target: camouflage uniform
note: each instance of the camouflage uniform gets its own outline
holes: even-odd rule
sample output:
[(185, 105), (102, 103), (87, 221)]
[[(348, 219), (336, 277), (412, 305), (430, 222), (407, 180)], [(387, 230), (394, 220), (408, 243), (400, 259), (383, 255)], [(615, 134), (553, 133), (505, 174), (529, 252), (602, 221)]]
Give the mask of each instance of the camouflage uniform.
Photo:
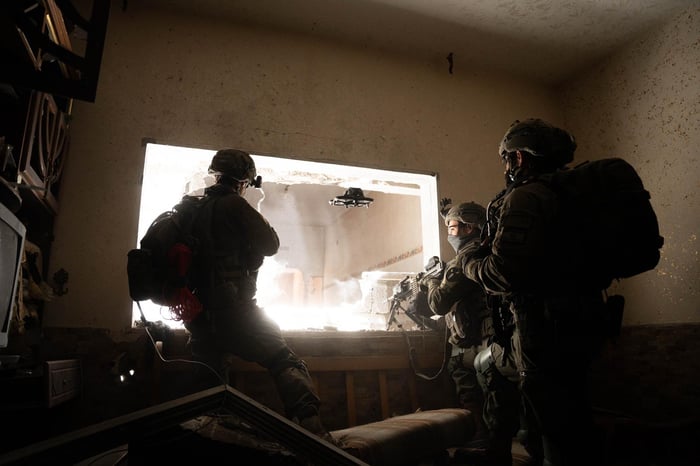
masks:
[(444, 315), (446, 324), (450, 331), (451, 356), (447, 368), (455, 384), (459, 402), (461, 406), (472, 411), (480, 421), (483, 407), (483, 393), (477, 379), (474, 367), (474, 359), (477, 353), (488, 345), (489, 339), (493, 334), (490, 315), (486, 307), (484, 292), (478, 284), (463, 275), (459, 259), (455, 257), (447, 263), (443, 279), (434, 278), (427, 280), (425, 284), (428, 288), (428, 302), (431, 309), (436, 315)]
[(281, 334), (279, 326), (258, 307), (255, 300), (257, 272), (265, 257), (275, 254), (280, 246), (277, 234), (264, 217), (230, 186), (217, 184), (206, 190), (206, 195), (214, 198), (204, 206), (212, 209), (211, 225), (199, 224), (195, 226), (195, 236), (200, 239), (206, 260), (194, 266), (199, 268), (199, 285), (195, 293), (203, 304), (204, 312), (186, 327), (191, 334), (190, 340), (194, 357), (221, 371), (222, 358), (230, 353), (265, 367), (273, 377), (288, 417), (299, 420), (317, 416), (320, 403), (305, 364), (290, 349)]
[(538, 421), (537, 427), (542, 435), (546, 465), (596, 465), (591, 413), (587, 393), (587, 371), (602, 339), (602, 317), (603, 305), (601, 289), (589, 283), (589, 278), (566, 273), (567, 251), (570, 247), (556, 220), (559, 204), (555, 193), (526, 172), (521, 172), (505, 192), (495, 213), (495, 234), (489, 248), (473, 248), (462, 255), (462, 264), (465, 275), (482, 285), (486, 291), (508, 305), (515, 321), (513, 348), (516, 365), (520, 373), (520, 387), (524, 401)]
[(518, 387), (519, 373), (516, 367), (510, 342), (504, 346), (494, 340), (486, 349), (479, 352), (475, 359), (474, 364), (479, 382), (484, 392), (484, 421), (491, 435), (491, 449), (494, 454), (510, 451), (513, 437), (518, 435), (518, 439), (533, 457), (541, 457), (539, 450), (539, 439), (535, 438), (532, 429), (531, 422), (527, 422)]

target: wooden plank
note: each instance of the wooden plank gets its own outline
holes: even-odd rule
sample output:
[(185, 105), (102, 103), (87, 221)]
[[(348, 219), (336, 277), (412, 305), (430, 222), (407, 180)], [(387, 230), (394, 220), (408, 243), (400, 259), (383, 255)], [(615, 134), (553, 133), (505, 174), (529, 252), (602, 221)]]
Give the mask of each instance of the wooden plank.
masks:
[[(330, 372), (388, 370), (398, 370), (411, 368), (408, 358), (404, 356), (371, 356), (367, 357), (353, 356), (345, 356), (341, 357), (302, 357), (306, 363), (310, 372)], [(418, 367), (425, 368), (437, 368), (441, 367), (442, 361), (442, 354), (427, 354), (425, 355), (416, 355), (415, 359)], [(231, 357), (231, 367), (234, 371), (251, 372), (256, 372), (265, 371), (266, 369), (255, 363), (245, 361), (236, 357)]]
[(162, 366), (163, 364), (160, 357), (163, 353), (163, 341), (158, 340), (155, 344), (154, 360), (153, 361), (152, 372), (151, 403), (155, 404), (161, 401), (161, 388)]
[(419, 409), (419, 405), (417, 393), (416, 378), (411, 370), (408, 379), (409, 389), (409, 393), (411, 405), (413, 412), (415, 412)]
[(386, 371), (380, 370), (382, 371), (378, 371), (379, 388), (380, 394), (381, 411), (382, 419), (386, 419), (390, 417), (389, 400), (388, 391), (387, 376)]
[(348, 426), (352, 427), (357, 425), (357, 416), (355, 396), (354, 383), (354, 374), (351, 372), (346, 372), (345, 376), (346, 386), (347, 411), (348, 421)]
[(320, 391), (321, 386), (319, 382), (318, 378), (315, 374), (311, 374), (311, 379), (313, 387), (319, 397), (319, 398), (324, 399), (321, 395), (321, 389)]

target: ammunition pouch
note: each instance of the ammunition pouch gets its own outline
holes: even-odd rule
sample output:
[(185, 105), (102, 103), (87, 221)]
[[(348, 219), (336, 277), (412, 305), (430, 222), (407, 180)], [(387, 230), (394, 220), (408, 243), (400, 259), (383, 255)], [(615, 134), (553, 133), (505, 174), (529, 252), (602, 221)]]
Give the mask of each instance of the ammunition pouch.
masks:
[(619, 337), (621, 332), (622, 320), (625, 301), (624, 297), (620, 295), (612, 295), (607, 297), (605, 305), (605, 324), (606, 336), (613, 338)]
[(514, 324), (510, 309), (509, 303), (499, 296), (487, 295), (487, 306), (491, 312), (491, 323), (493, 327), (493, 340), (507, 350), (510, 350), (511, 338), (514, 328)]

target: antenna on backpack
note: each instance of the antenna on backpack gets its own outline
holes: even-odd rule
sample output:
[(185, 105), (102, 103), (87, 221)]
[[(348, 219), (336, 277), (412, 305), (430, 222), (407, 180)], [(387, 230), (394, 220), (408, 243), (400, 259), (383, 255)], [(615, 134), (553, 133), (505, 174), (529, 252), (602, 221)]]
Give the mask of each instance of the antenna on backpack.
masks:
[(144, 313), (140, 305), (140, 301), (136, 301), (137, 306), (139, 310), (141, 317), (141, 321), (144, 326), (144, 328), (148, 328), (147, 327), (150, 323), (146, 318)]

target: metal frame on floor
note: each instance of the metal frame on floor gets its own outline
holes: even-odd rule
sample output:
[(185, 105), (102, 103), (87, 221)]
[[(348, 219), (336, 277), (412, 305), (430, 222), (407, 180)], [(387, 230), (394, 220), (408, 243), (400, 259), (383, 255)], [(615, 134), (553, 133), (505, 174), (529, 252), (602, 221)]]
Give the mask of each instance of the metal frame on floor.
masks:
[(235, 415), (263, 434), (273, 439), (303, 460), (313, 464), (362, 465), (366, 464), (337, 447), (306, 431), (287, 419), (229, 386), (219, 386), (122, 416), (40, 442), (0, 455), (0, 464), (74, 464), (86, 459), (108, 452), (122, 445), (135, 444), (166, 429), (209, 412), (226, 413)]

